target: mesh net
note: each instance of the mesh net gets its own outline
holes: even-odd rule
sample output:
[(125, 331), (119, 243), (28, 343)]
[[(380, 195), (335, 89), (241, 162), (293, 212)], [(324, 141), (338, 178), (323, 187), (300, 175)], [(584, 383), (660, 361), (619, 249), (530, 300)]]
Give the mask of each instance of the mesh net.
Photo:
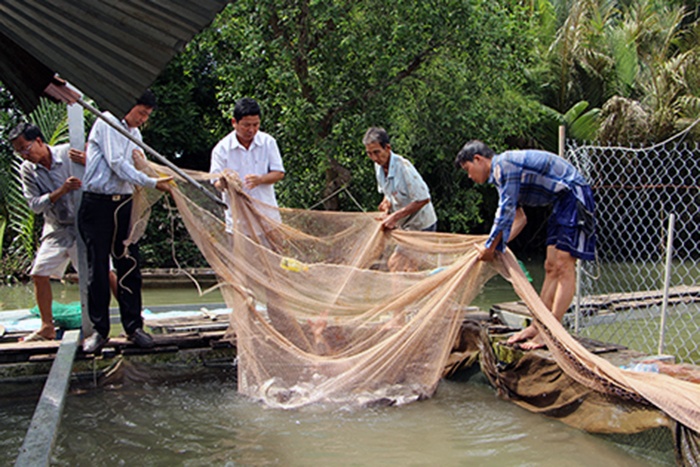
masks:
[[(694, 142), (672, 141), (644, 148), (589, 145), (579, 145), (569, 140), (566, 156), (589, 180), (596, 197), (596, 228), (598, 261), (584, 263), (582, 278), (582, 308), (577, 331), (582, 335), (627, 346), (645, 353), (666, 353), (674, 356), (677, 361), (700, 365), (700, 286), (700, 251), (697, 247), (700, 238), (700, 144)], [(633, 300), (615, 300), (603, 302), (592, 296), (618, 294), (632, 294)], [(666, 309), (661, 299), (668, 273), (669, 290)], [(672, 214), (676, 218), (669, 233), (669, 222)], [(666, 256), (672, 254), (672, 261), (667, 269)], [(672, 247), (668, 252), (669, 234), (673, 238)]]
[[(374, 213), (347, 213), (280, 209), (281, 223), (265, 215), (274, 209), (246, 196), (235, 173), (225, 173), (234, 224), (231, 232), (226, 232), (222, 207), (190, 184), (176, 183), (171, 194), (191, 235), (218, 276), (224, 298), (232, 311), (230, 332), (236, 339), (238, 362), (238, 391), (274, 407), (292, 408), (321, 403), (361, 406), (376, 404), (401, 404), (432, 396), (437, 387), (459, 333), (469, 303), (493, 274), (499, 273), (509, 280), (530, 311), (558, 367), (578, 385), (644, 411), (653, 406), (696, 433), (700, 430), (700, 385), (661, 374), (626, 371), (589, 352), (562, 327), (540, 300), (510, 251), (491, 264), (478, 261), (475, 245), (484, 241), (482, 236), (422, 232), (382, 231)], [(207, 183), (209, 174), (189, 173), (194, 178)], [(163, 167), (152, 166), (159, 173), (168, 173)]]
[[(54, 301), (52, 301), (52, 315), (54, 323), (63, 329), (80, 329), (82, 322), (81, 302), (73, 302), (66, 304)], [(34, 316), (40, 316), (39, 306), (35, 306), (30, 309), (30, 314)]]
[(217, 208), (212, 212), (176, 190), (172, 195), (191, 234), (220, 279), (225, 300), (234, 311), (231, 320), (236, 337), (239, 374), (239, 391), (272, 406), (290, 408), (318, 402), (348, 405), (364, 405), (385, 402), (399, 404), (431, 396), (435, 390), (462, 323), (465, 308), (495, 271), (477, 260), (474, 244), (484, 240), (479, 237), (432, 233), (383, 232), (372, 214), (327, 212), (280, 209), (282, 224), (259, 213), (270, 210), (242, 192), (234, 174), (226, 174), (235, 224), (232, 233), (227, 233)]

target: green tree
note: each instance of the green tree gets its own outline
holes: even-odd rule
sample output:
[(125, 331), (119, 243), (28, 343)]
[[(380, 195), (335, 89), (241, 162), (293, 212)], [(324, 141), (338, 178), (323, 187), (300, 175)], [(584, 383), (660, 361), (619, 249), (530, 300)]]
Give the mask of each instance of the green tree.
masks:
[(19, 122), (21, 113), (12, 96), (0, 82), (0, 134), (3, 138), (0, 138), (0, 223), (3, 227), (2, 231), (3, 235), (0, 235), (0, 254), (3, 264), (6, 263), (3, 252), (6, 252), (6, 245), (12, 237), (12, 235), (4, 235), (7, 226), (9, 216), (8, 207), (10, 204), (7, 196), (10, 190), (10, 186), (12, 182), (12, 163), (15, 157), (13, 149), (6, 137), (10, 130), (16, 126)]
[[(599, 138), (612, 142), (643, 142), (664, 139), (690, 123), (698, 113), (698, 56), (697, 13), (681, 3), (649, 0), (614, 1), (610, 0), (552, 0), (551, 3), (538, 2), (533, 14), (539, 21), (540, 41), (536, 52), (547, 66), (534, 68), (531, 74), (533, 88), (540, 89), (540, 99), (548, 116), (544, 121), (564, 123), (566, 115), (586, 101), (590, 110), (580, 115), (584, 119), (574, 126), (572, 136), (585, 139), (591, 136), (591, 125), (600, 127)], [(551, 140), (536, 131), (538, 139), (551, 147)], [(547, 40), (552, 31), (551, 24), (557, 24), (556, 32)]]
[[(208, 142), (210, 146), (231, 129), (229, 124), (233, 102), (246, 95), (258, 99), (263, 107), (263, 129), (278, 138), (288, 174), (277, 188), (280, 201), (287, 206), (308, 207), (325, 198), (324, 208), (344, 210), (374, 209), (378, 203), (372, 164), (366, 156), (360, 139), (369, 125), (382, 125), (391, 133), (396, 151), (412, 159), (433, 191), (442, 229), (466, 230), (480, 221), (481, 191), (466, 191), (466, 177), (456, 177), (452, 161), (459, 147), (470, 138), (479, 137), (503, 148), (509, 138), (523, 138), (527, 128), (536, 122), (535, 103), (521, 93), (530, 47), (531, 35), (526, 12), (517, 4), (485, 2), (396, 0), (388, 2), (378, 0), (315, 2), (301, 0), (296, 2), (243, 0), (229, 6), (212, 25), (190, 44), (179, 62), (181, 69), (173, 70), (176, 82), (189, 74), (205, 76), (205, 89), (210, 90), (215, 75), (220, 126), (209, 120), (207, 130), (217, 136)], [(194, 73), (191, 68), (194, 63), (206, 71)]]
[(181, 167), (191, 169), (207, 171), (209, 167), (210, 151), (218, 140), (217, 136), (231, 127), (221, 117), (216, 98), (218, 79), (214, 57), (206, 48), (200, 47), (200, 42), (207, 42), (201, 39), (188, 44), (184, 52), (174, 58), (159, 77), (152, 87), (158, 99), (158, 107), (142, 130), (144, 140)]
[(651, 115), (651, 132), (655, 139), (663, 139), (678, 131), (679, 119), (687, 115), (694, 110), (696, 119), (700, 94), (700, 88), (692, 80), (697, 78), (697, 67), (700, 56), (700, 42), (696, 33), (699, 27), (696, 21), (691, 29), (683, 26), (683, 21), (687, 14), (685, 8), (650, 0), (639, 0), (639, 2), (630, 6), (625, 16), (636, 32), (637, 51), (640, 68), (636, 84), (641, 96), (638, 99)]

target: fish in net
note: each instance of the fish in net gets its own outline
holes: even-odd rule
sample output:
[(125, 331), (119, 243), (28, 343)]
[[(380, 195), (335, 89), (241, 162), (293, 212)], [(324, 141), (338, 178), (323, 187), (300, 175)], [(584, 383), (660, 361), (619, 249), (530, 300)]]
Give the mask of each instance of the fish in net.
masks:
[[(246, 195), (235, 172), (219, 174), (227, 179), (229, 207), (222, 206), (165, 168), (149, 163), (147, 170), (175, 176), (172, 196), (188, 231), (218, 277), (224, 299), (232, 311), (229, 334), (236, 342), (238, 365), (238, 391), (269, 406), (290, 409), (319, 403), (355, 407), (379, 404), (399, 405), (431, 397), (441, 379), (470, 303), (489, 279), (498, 273), (507, 279), (532, 313), (535, 322), (560, 370), (583, 388), (646, 412), (650, 407), (662, 414), (656, 425), (678, 426), (689, 452), (696, 450), (700, 423), (700, 385), (661, 374), (624, 371), (589, 351), (567, 332), (543, 304), (510, 250), (491, 263), (479, 262), (475, 245), (484, 243), (484, 236), (380, 229), (377, 213), (319, 211), (279, 208), (281, 223), (269, 215), (275, 209)], [(232, 231), (226, 232), (223, 209), (230, 209), (234, 223)], [(207, 184), (213, 175), (189, 172), (190, 176)]]

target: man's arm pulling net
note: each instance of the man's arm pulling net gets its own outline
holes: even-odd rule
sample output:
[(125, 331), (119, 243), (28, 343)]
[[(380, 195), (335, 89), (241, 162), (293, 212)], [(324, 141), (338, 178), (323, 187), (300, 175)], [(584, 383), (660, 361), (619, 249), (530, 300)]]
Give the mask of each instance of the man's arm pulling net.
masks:
[[(475, 244), (483, 243), (483, 237), (442, 233), (381, 231), (379, 222), (370, 214), (280, 209), (282, 224), (263, 214), (273, 208), (258, 203), (237, 188), (235, 174), (227, 174), (234, 226), (232, 233), (226, 233), (222, 209), (180, 181), (172, 194), (188, 230), (221, 281), (224, 298), (233, 310), (231, 321), (236, 337), (239, 362), (239, 391), (272, 406), (291, 408), (319, 402), (358, 405), (380, 402), (403, 403), (432, 396), (459, 331), (466, 308), (495, 271), (489, 264), (477, 261)], [(494, 265), (513, 284), (517, 293), (527, 304), (559, 365), (573, 378), (592, 389), (653, 404), (696, 432), (700, 430), (700, 386), (657, 374), (643, 374), (622, 370), (585, 350), (549, 312), (523, 274), (514, 257), (508, 251)], [(398, 256), (409, 272), (390, 272), (388, 262)]]

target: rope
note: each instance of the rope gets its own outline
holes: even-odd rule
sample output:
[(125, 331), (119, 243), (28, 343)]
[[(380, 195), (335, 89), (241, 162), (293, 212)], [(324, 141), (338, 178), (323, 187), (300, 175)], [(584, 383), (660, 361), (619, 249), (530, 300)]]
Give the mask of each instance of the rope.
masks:
[(321, 200), (315, 204), (311, 206), (306, 208), (306, 210), (312, 210), (322, 204), (329, 199), (335, 196), (346, 188), (346, 185), (343, 185), (332, 193)]
[(204, 293), (199, 283), (195, 277), (187, 271), (181, 267), (181, 265), (177, 258), (175, 236), (175, 221), (176, 217), (171, 213), (177, 210), (177, 208), (173, 209), (171, 205), (168, 197), (164, 197), (164, 202), (168, 211), (168, 216), (170, 220), (169, 224), (171, 240), (171, 256), (177, 268), (177, 272), (185, 275), (195, 286), (200, 297), (204, 295)]
[(352, 199), (355, 204), (361, 211), (366, 213), (367, 212), (352, 195), (346, 188), (345, 185), (343, 188), (351, 199)]
[(344, 184), (339, 188), (332, 193), (321, 200), (315, 204), (311, 206), (306, 208), (308, 210), (312, 210), (322, 204), (329, 199), (335, 196), (341, 192), (344, 191), (362, 212), (367, 212), (360, 204), (352, 195), (348, 189), (348, 185)]

